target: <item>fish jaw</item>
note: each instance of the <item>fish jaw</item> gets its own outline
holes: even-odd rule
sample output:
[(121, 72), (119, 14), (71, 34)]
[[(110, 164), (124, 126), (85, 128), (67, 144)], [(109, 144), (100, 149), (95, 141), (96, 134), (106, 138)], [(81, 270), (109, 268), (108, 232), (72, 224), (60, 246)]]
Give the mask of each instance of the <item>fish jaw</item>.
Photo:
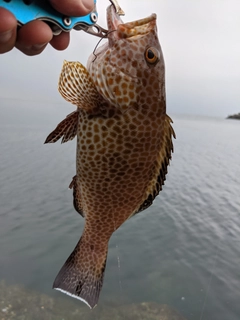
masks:
[[(108, 43), (96, 50), (94, 56), (90, 56), (87, 67), (98, 91), (105, 101), (124, 112), (130, 108), (141, 108), (141, 105), (147, 102), (140, 99), (142, 96), (151, 94), (155, 101), (165, 97), (164, 76), (164, 61), (157, 34), (156, 17), (156, 13), (146, 18), (124, 24), (119, 16), (115, 11), (114, 7), (110, 6), (107, 11), (107, 18), (109, 31), (108, 36)], [(157, 56), (156, 63), (152, 64), (146, 61), (146, 51), (152, 47)], [(151, 88), (148, 92), (146, 88)], [(155, 79), (156, 85), (152, 80)]]
[(122, 38), (133, 38), (141, 35), (148, 34), (151, 30), (156, 29), (156, 21), (157, 17), (156, 14), (152, 14), (151, 16), (131, 22), (126, 23), (124, 24), (118, 13), (116, 11), (114, 7), (115, 6), (109, 6), (107, 10), (107, 23), (109, 32), (108, 33), (108, 38), (110, 45), (110, 46), (116, 41)]

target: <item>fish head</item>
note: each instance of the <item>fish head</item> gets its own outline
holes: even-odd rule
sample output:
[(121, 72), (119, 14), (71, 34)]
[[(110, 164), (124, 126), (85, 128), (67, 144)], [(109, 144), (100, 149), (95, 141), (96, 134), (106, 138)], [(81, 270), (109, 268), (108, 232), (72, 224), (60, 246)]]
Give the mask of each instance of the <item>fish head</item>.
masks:
[(124, 23), (116, 12), (114, 6), (110, 6), (107, 10), (108, 37), (108, 42), (97, 50), (89, 59), (88, 64), (88, 69), (98, 91), (103, 97), (106, 100), (116, 107), (126, 109), (135, 105), (147, 104), (147, 97), (151, 96), (152, 101), (156, 101), (165, 96), (164, 77), (164, 61), (160, 44), (158, 38), (156, 21), (157, 17), (155, 13), (146, 18), (131, 22)]

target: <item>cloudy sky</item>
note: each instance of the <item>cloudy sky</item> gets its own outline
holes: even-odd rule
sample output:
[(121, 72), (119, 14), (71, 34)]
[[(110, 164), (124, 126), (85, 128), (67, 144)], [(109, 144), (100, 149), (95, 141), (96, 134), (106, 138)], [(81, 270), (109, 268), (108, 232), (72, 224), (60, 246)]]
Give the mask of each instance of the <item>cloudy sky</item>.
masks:
[[(166, 67), (167, 107), (169, 115), (180, 114), (206, 115), (224, 117), (229, 114), (240, 112), (240, 0), (132, 0), (118, 0), (126, 14), (123, 18), (125, 22), (145, 17), (153, 13), (157, 13), (158, 23), (159, 39), (163, 49)], [(25, 105), (30, 104), (35, 108), (46, 108), (46, 115), (51, 106), (58, 106), (59, 110), (67, 107), (67, 112), (71, 112), (71, 106), (66, 107), (67, 103), (61, 98), (57, 90), (57, 83), (63, 60), (77, 60), (85, 64), (99, 39), (78, 31), (72, 31), (71, 36), (71, 43), (68, 49), (62, 52), (56, 51), (49, 46), (40, 56), (29, 57), (14, 49), (9, 53), (0, 55), (0, 104), (6, 106), (7, 104), (17, 106), (21, 109)], [(105, 11), (109, 4), (109, 0), (98, 0), (99, 24), (106, 28)]]

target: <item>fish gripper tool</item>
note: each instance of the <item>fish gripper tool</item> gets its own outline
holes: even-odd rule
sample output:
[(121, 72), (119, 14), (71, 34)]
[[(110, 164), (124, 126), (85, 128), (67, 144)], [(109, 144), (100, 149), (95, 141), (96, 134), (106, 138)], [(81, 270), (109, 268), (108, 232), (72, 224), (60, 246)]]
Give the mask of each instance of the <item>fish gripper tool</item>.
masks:
[(78, 30), (82, 30), (93, 35), (101, 37), (106, 37), (107, 31), (99, 26), (97, 23), (98, 17), (98, 13), (96, 9), (96, 0), (94, 0), (94, 8), (92, 12), (87, 15), (79, 17), (72, 17), (66, 16), (60, 13), (53, 8), (47, 0), (0, 0), (0, 7), (3, 7), (11, 12), (15, 16), (19, 26), (21, 26), (31, 21), (36, 20), (41, 20), (47, 23), (51, 28), (54, 35), (59, 35), (63, 31), (68, 32), (73, 29)]

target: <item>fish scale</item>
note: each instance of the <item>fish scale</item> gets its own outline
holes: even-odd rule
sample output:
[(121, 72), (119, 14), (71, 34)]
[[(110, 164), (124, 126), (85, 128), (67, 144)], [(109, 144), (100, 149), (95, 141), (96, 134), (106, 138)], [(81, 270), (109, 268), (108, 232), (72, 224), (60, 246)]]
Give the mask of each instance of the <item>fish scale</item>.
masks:
[(143, 19), (124, 24), (113, 6), (107, 8), (108, 34), (108, 43), (96, 50), (94, 54), (89, 57), (87, 69), (78, 62), (64, 62), (59, 81), (59, 91), (65, 99), (77, 106), (77, 110), (65, 118), (46, 139), (46, 143), (55, 142), (62, 137), (62, 143), (77, 137), (76, 174), (69, 187), (73, 189), (74, 205), (75, 209), (85, 218), (85, 224), (82, 236), (71, 254), (56, 277), (53, 287), (83, 301), (92, 309), (97, 304), (102, 286), (107, 257), (108, 243), (112, 233), (128, 219), (134, 215), (150, 206), (162, 188), (173, 149), (172, 137), (176, 137), (171, 125), (171, 120), (166, 114), (165, 81), (164, 61), (160, 45), (158, 40), (155, 14)]

